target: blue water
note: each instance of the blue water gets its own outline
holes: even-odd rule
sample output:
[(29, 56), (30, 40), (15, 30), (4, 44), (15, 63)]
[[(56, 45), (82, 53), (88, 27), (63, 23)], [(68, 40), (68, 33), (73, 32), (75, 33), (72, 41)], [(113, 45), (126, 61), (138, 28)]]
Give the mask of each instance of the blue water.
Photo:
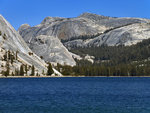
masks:
[(150, 78), (109, 78), (111, 77), (97, 78), (99, 77), (93, 78), (88, 77), (86, 78), (12, 78), (14, 79), (8, 78), (0, 78), (0, 113), (150, 113)]

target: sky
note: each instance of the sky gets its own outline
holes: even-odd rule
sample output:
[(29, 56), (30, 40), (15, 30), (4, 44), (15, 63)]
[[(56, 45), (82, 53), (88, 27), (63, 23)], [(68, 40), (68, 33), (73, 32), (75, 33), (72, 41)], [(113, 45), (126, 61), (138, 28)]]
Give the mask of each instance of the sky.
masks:
[(40, 24), (43, 19), (48, 16), (55, 17), (76, 17), (85, 12), (87, 12), (102, 15), (116, 17), (134, 17), (149, 18), (150, 20), (150, 0), (0, 0), (0, 14), (4, 16), (11, 24), (16, 30), (20, 27), (19, 26), (25, 23), (27, 23), (31, 26), (37, 25)]

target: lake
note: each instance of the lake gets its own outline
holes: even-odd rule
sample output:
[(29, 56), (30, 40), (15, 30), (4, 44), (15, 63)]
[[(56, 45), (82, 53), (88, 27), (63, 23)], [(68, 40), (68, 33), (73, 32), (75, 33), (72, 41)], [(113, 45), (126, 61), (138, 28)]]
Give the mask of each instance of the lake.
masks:
[(61, 78), (0, 78), (0, 113), (150, 113), (150, 78), (143, 77), (139, 78), (133, 77), (134, 78), (123, 77), (119, 78), (119, 77), (90, 77), (76, 77), (78, 78), (72, 77), (65, 77)]

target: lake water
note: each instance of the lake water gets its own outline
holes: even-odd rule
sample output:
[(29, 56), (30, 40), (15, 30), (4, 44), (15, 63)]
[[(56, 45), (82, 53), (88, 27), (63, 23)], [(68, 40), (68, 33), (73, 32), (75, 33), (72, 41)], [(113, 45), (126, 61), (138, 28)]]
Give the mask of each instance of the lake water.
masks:
[(84, 78), (77, 77), (79, 78), (75, 78), (70, 78), (12, 78), (14, 79), (8, 78), (0, 78), (0, 113), (150, 113), (150, 78), (121, 78), (101, 77), (103, 78), (97, 77), (92, 78), (88, 77)]

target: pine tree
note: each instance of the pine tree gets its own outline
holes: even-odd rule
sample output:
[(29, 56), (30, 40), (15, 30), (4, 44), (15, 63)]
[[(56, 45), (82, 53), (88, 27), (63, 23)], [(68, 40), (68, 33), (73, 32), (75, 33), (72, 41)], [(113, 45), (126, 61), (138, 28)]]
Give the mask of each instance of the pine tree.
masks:
[(7, 37), (5, 33), (3, 36), (4, 41), (5, 39), (6, 41), (6, 37)]
[(9, 62), (8, 60), (6, 63), (6, 71), (4, 72), (4, 76), (7, 76), (5, 77), (9, 76), (10, 71)]
[(43, 69), (42, 71), (42, 75), (45, 75), (45, 73)]
[(33, 64), (31, 68), (32, 69), (31, 72), (31, 76), (34, 76), (35, 74), (35, 69)]
[(14, 76), (14, 73), (12, 72), (11, 76)]
[(19, 72), (20, 76), (24, 76), (24, 66), (22, 64), (20, 67), (20, 74)]
[(18, 60), (18, 51), (16, 51), (16, 60)]
[(27, 63), (25, 66), (25, 74), (27, 75), (28, 70)]
[(3, 60), (6, 61), (7, 61), (7, 52), (5, 52), (5, 54), (3, 56)]
[(12, 65), (14, 61), (14, 59), (15, 59), (13, 55), (11, 53), (10, 59)]
[(8, 58), (10, 61), (11, 57), (11, 53), (8, 49)]
[(15, 69), (15, 76), (18, 76), (19, 74), (19, 70), (17, 69)]
[(46, 68), (48, 68), (47, 73), (47, 75), (52, 75), (54, 72), (52, 68), (52, 67), (51, 63), (48, 63), (48, 67)]
[(37, 71), (36, 76), (39, 76), (39, 73)]

